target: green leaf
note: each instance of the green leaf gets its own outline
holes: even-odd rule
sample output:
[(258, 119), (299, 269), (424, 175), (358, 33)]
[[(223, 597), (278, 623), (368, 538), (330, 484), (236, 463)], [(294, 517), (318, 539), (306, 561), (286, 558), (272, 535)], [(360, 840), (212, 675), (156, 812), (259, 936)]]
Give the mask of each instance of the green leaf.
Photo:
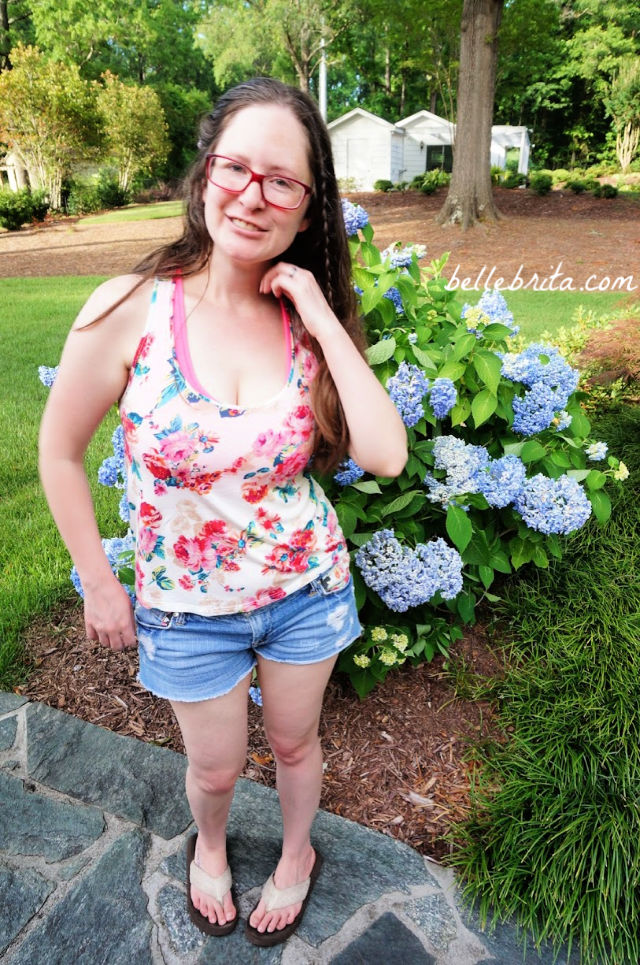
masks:
[(572, 407), (568, 410), (572, 417), (571, 430), (574, 435), (585, 439), (589, 434), (591, 430), (591, 425), (588, 419), (584, 414), (581, 408), (577, 407), (575, 408)]
[(477, 340), (474, 334), (469, 333), (464, 335), (456, 341), (453, 347), (453, 351), (450, 357), (450, 361), (458, 361), (471, 352), (473, 348), (477, 345)]
[(477, 352), (473, 359), (473, 365), (478, 375), (482, 381), (492, 393), (496, 394), (501, 378), (502, 361), (494, 354), (489, 352)]
[(497, 397), (487, 388), (473, 398), (471, 408), (476, 428), (488, 420), (495, 411), (497, 407)]
[(373, 275), (366, 269), (358, 265), (353, 265), (353, 280), (358, 286), (364, 290), (374, 287), (375, 279)]
[(353, 488), (361, 492), (369, 494), (380, 494), (382, 491), (378, 483), (374, 480), (367, 480), (361, 481), (352, 484)]
[(508, 574), (511, 572), (511, 568), (507, 554), (504, 551), (500, 550), (492, 553), (490, 559), (491, 566), (495, 569), (504, 574)]
[(409, 456), (405, 469), (406, 474), (410, 477), (418, 477), (422, 480), (426, 472), (426, 467), (416, 455), (412, 453)]
[(510, 338), (512, 335), (512, 329), (499, 323), (491, 323), (482, 329), (482, 336), (485, 337), (500, 339)]
[(450, 412), (449, 415), (452, 427), (459, 425), (466, 421), (471, 412), (471, 399), (465, 398), (456, 404)]
[(436, 365), (430, 356), (416, 345), (412, 345), (411, 349), (418, 364), (427, 372), (435, 373), (437, 369)]
[(369, 314), (383, 298), (383, 295), (377, 287), (366, 289), (361, 298), (362, 309), (364, 314)]
[(336, 513), (344, 536), (348, 538), (355, 531), (358, 521), (358, 517), (355, 511), (349, 506), (339, 501), (336, 506)]
[(458, 550), (462, 552), (467, 548), (472, 536), (472, 525), (466, 513), (459, 507), (450, 504), (447, 509), (446, 524), (447, 533)]
[(465, 373), (466, 366), (459, 362), (450, 361), (445, 363), (443, 367), (438, 372), (438, 377), (451, 379), (454, 382), (460, 380)]
[(494, 579), (494, 571), (491, 567), (482, 565), (478, 570), (479, 575), (486, 589), (490, 587)]
[(586, 469), (571, 469), (567, 471), (566, 475), (580, 482), (586, 479), (590, 472), (590, 470)]
[(365, 354), (368, 362), (371, 366), (379, 364), (388, 360), (393, 354), (396, 348), (396, 343), (395, 338), (391, 337), (379, 341), (367, 349)]
[(403, 509), (412, 502), (414, 495), (418, 494), (418, 490), (411, 490), (413, 491), (403, 493), (383, 509), (382, 516), (384, 517), (392, 513), (396, 513)]
[(588, 493), (591, 502), (594, 514), (600, 523), (606, 522), (609, 518), (611, 514), (611, 500), (605, 492), (599, 490)]
[(374, 230), (371, 224), (367, 223), (364, 227), (360, 229), (364, 238), (368, 242), (372, 242), (374, 235)]
[(541, 568), (548, 568), (549, 563), (547, 555), (542, 546), (536, 545), (533, 551), (533, 561), (535, 565)]
[(606, 483), (607, 479), (606, 474), (593, 468), (588, 474), (585, 481), (588, 488), (592, 491), (594, 491), (602, 489)]
[(541, 444), (534, 440), (531, 440), (524, 443), (521, 450), (520, 457), (524, 463), (531, 463), (544, 458), (547, 454), (546, 449)]
[(465, 623), (473, 623), (474, 619), (475, 600), (475, 596), (472, 591), (468, 590), (459, 594), (456, 599), (456, 608), (459, 615)]

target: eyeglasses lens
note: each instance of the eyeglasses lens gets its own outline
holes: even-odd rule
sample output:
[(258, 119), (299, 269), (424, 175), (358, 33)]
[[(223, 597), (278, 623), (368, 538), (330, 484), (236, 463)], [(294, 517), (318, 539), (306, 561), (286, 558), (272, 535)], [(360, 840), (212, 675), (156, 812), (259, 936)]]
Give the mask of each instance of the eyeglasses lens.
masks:
[[(216, 156), (210, 158), (209, 179), (220, 188), (239, 193), (247, 188), (253, 177), (251, 170), (239, 162)], [(262, 195), (267, 202), (279, 207), (294, 209), (300, 205), (305, 195), (305, 188), (302, 184), (281, 175), (274, 175), (261, 179)]]

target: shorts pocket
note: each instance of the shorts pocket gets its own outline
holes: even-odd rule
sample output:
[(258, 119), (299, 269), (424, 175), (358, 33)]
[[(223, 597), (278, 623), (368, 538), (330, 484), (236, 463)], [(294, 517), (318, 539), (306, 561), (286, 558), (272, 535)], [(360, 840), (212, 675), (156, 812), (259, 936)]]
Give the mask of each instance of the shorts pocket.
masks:
[(171, 623), (172, 618), (174, 614), (157, 608), (148, 608), (136, 602), (134, 610), (135, 620), (140, 627), (150, 630), (167, 628)]
[(336, 576), (333, 570), (329, 570), (324, 574), (315, 578), (309, 585), (309, 591), (311, 595), (317, 594), (323, 596), (328, 596), (345, 590), (351, 585), (352, 579), (349, 575), (349, 580), (345, 583), (343, 576)]

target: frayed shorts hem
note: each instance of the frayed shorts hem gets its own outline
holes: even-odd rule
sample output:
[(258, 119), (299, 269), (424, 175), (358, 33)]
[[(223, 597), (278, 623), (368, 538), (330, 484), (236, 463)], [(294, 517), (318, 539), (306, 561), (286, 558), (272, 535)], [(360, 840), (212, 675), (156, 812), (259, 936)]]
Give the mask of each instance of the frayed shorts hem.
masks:
[(247, 672), (242, 674), (230, 687), (214, 694), (207, 694), (203, 696), (173, 696), (166, 693), (161, 693), (156, 689), (146, 685), (139, 675), (137, 677), (137, 682), (146, 690), (154, 696), (161, 699), (165, 699), (171, 702), (182, 703), (195, 703), (202, 702), (224, 696), (229, 693), (243, 680), (251, 673), (256, 665), (255, 663)]

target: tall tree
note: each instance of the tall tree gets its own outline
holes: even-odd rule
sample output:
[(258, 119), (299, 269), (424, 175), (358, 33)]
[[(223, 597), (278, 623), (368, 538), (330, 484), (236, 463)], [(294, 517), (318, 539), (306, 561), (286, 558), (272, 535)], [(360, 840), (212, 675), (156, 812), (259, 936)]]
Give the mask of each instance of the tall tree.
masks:
[(108, 71), (103, 77), (104, 86), (100, 90), (98, 96), (98, 109), (104, 123), (106, 157), (114, 163), (117, 169), (119, 186), (124, 192), (130, 188), (132, 179), (139, 174), (149, 174), (166, 160), (169, 150), (166, 121), (159, 97), (152, 88), (122, 82)]
[(214, 74), (217, 84), (224, 85), (232, 83), (251, 73), (269, 73), (286, 80), (295, 81), (301, 89), (308, 91), (311, 87), (312, 79), (320, 61), (323, 42), (329, 48), (335, 39), (348, 26), (348, 0), (248, 0), (240, 4), (231, 0), (222, 0), (213, 6), (200, 25), (199, 40), (203, 50), (214, 62)]
[(7, 69), (11, 69), (12, 65), (10, 54), (12, 47), (21, 42), (27, 44), (33, 40), (33, 29), (30, 10), (26, 0), (0, 0), (0, 72)]
[(80, 161), (96, 156), (101, 141), (101, 130), (96, 108), (96, 86), (82, 79), (76, 66), (57, 64), (46, 59), (37, 48), (19, 45), (12, 50), (13, 69), (0, 74), (0, 136), (23, 161), (28, 173), (31, 186), (35, 188), (43, 187), (48, 192), (52, 208), (60, 208), (62, 181)]
[(448, 195), (437, 219), (440, 223), (461, 223), (465, 229), (479, 220), (497, 220), (498, 213), (494, 203), (490, 172), (490, 149), (495, 87), (499, 27), (505, 0), (464, 0), (461, 25), (460, 66), (457, 105), (457, 117), (453, 169)]

